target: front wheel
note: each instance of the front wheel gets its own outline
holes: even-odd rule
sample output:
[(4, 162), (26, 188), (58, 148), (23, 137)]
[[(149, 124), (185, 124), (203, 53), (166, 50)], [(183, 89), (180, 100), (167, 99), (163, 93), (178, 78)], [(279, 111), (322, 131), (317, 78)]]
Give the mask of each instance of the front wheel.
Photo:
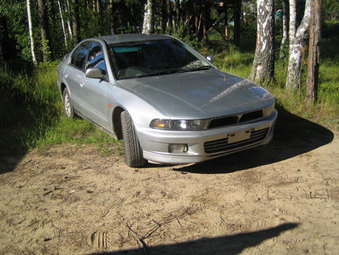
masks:
[(143, 152), (138, 139), (136, 135), (134, 126), (131, 118), (129, 114), (125, 111), (124, 110), (121, 114), (121, 124), (124, 144), (125, 152), (125, 161), (128, 166), (133, 167), (141, 167), (145, 165), (146, 161), (143, 157)]
[(67, 117), (67, 118), (72, 119), (74, 118), (74, 110), (69, 93), (67, 88), (65, 88), (63, 92), (63, 96), (64, 110)]

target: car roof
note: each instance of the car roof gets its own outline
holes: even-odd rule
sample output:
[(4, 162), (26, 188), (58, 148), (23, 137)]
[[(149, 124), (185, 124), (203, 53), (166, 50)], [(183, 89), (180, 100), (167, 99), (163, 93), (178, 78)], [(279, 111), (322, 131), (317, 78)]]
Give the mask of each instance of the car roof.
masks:
[(156, 40), (171, 39), (172, 37), (167, 35), (159, 34), (121, 34), (117, 35), (110, 35), (97, 37), (102, 40), (103, 40), (108, 44), (112, 44), (124, 42), (144, 41), (149, 40)]

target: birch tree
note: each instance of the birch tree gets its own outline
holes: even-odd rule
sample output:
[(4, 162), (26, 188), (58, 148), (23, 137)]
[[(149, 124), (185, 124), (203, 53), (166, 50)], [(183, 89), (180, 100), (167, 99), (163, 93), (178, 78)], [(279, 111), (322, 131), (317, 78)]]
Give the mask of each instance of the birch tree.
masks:
[(286, 83), (286, 88), (293, 91), (299, 87), (301, 79), (302, 55), (302, 51), (306, 44), (308, 33), (309, 28), (310, 20), (311, 1), (315, 0), (306, 0), (305, 7), (304, 15), (300, 25), (296, 29), (296, 0), (289, 0), (289, 8), (290, 12), (289, 23), (289, 58), (288, 71)]
[(306, 85), (306, 103), (315, 103), (317, 99), (318, 83), (319, 68), (320, 54), (321, 27), (321, 20), (322, 0), (313, 0), (311, 6), (311, 20), (309, 36), (310, 36), (309, 43), (308, 69)]
[(57, 0), (59, 11), (61, 22), (62, 29), (64, 37), (64, 42), (66, 49), (67, 47), (67, 35), (66, 31), (65, 26), (63, 15), (61, 5), (59, 0)]
[(259, 83), (263, 83), (268, 82), (274, 79), (274, 15), (274, 0), (257, 0), (257, 37), (255, 53), (254, 59), (249, 79)]
[(147, 4), (146, 2), (145, 7), (144, 15), (142, 33), (145, 34), (150, 34), (154, 32), (154, 23), (152, 5), (153, 7), (153, 0), (147, 0)]
[(69, 12), (70, 14), (70, 7), (69, 0), (66, 0), (66, 4), (67, 4), (65, 11), (65, 12), (67, 16), (67, 23), (68, 33), (71, 40), (73, 40), (73, 34), (71, 26), (70, 17)]
[(36, 66), (37, 62), (35, 54), (34, 38), (33, 35), (32, 22), (31, 13), (30, 0), (26, 0), (27, 13), (28, 21), (29, 36), (30, 40), (30, 47), (31, 51), (32, 61)]

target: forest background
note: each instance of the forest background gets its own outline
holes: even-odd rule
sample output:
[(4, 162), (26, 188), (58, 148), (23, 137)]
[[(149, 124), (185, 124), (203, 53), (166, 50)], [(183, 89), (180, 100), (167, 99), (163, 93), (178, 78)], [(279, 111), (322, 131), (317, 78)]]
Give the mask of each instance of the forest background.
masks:
[[(257, 6), (262, 3), (274, 1), (247, 0), (237, 1), (197, 0), (156, 0), (150, 1), (124, 0), (0, 0), (0, 120), (0, 153), (16, 153), (37, 147), (42, 148), (59, 143), (96, 143), (104, 153), (121, 153), (120, 142), (113, 142), (110, 137), (89, 123), (80, 119), (69, 121), (63, 116), (62, 105), (56, 86), (56, 68), (61, 59), (81, 40), (90, 37), (115, 33), (140, 33), (147, 25), (152, 33), (164, 33), (174, 35), (192, 46), (205, 56), (214, 55), (214, 63), (220, 70), (249, 78), (253, 66), (256, 47), (258, 18)], [(316, 99), (310, 104), (306, 100), (306, 76), (308, 52), (306, 43), (303, 48), (301, 69), (297, 87), (292, 90), (286, 88), (289, 58), (289, 41), (282, 43), (284, 31), (283, 27), (286, 11), (284, 4), (288, 6), (288, 0), (275, 0), (273, 7), (273, 24), (274, 66), (272, 79), (260, 83), (273, 93), (277, 100), (276, 106), (280, 115), (276, 131), (282, 130), (293, 121), (293, 116), (299, 116), (321, 124), (333, 129), (338, 129), (339, 75), (339, 53), (337, 43), (339, 39), (339, 3), (335, 0), (322, 0), (322, 18), (321, 31), (319, 82)], [(296, 26), (299, 27), (302, 23), (308, 0), (296, 0)], [(146, 21), (145, 17), (150, 15), (151, 19)]]

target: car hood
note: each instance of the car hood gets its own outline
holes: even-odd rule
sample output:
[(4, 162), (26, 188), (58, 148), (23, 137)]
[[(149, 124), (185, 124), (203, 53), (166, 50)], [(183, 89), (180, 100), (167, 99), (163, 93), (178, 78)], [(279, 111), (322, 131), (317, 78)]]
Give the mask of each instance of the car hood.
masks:
[(274, 98), (268, 91), (246, 79), (213, 69), (200, 71), (181, 73), (157, 76), (119, 80), (118, 85), (135, 94), (152, 105), (163, 114), (171, 118), (186, 118), (191, 119), (216, 117), (245, 112), (269, 106), (274, 102)]

